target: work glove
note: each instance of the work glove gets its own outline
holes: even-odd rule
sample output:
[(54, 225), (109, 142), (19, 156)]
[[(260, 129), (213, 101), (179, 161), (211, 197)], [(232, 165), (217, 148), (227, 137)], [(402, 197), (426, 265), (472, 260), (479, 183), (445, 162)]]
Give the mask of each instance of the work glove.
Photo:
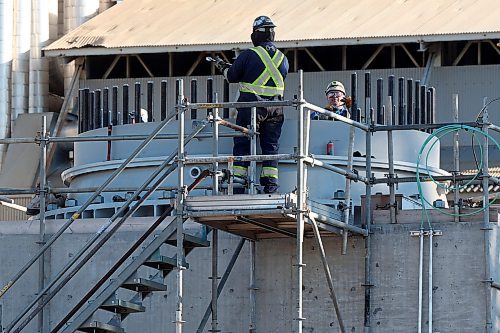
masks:
[(224, 73), (224, 70), (229, 68), (232, 65), (219, 58), (216, 62), (215, 65), (218, 70), (222, 73)]

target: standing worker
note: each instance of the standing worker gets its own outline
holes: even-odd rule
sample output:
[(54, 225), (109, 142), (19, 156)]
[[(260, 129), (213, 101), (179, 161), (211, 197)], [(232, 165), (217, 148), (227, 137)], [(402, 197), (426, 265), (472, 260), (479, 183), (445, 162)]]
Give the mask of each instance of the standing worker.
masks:
[[(215, 64), (223, 74), (229, 83), (239, 83), (239, 95), (238, 102), (269, 101), (282, 100), (284, 91), (284, 80), (288, 72), (289, 64), (285, 55), (277, 49), (274, 43), (275, 34), (274, 30), (276, 26), (268, 16), (259, 16), (254, 20), (251, 38), (254, 47), (242, 52), (232, 65), (221, 61)], [(283, 107), (257, 107), (257, 130), (260, 134), (260, 146), (263, 155), (274, 155), (279, 153), (279, 140), (284, 120)], [(278, 188), (278, 160), (269, 160), (262, 163), (262, 171), (260, 177), (260, 183), (265, 193), (275, 193)], [(233, 151), (234, 156), (250, 155), (250, 140), (246, 137), (235, 137)], [(243, 127), (249, 127), (251, 120), (251, 108), (239, 108), (236, 120), (237, 124)], [(249, 162), (235, 162), (234, 175), (246, 178)]]

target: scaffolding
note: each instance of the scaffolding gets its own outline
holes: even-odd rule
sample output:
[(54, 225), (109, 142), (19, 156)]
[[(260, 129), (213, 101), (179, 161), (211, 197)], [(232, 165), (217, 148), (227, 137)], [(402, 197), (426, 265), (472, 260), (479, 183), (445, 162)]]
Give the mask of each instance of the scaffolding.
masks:
[[(356, 103), (354, 119), (341, 116), (306, 101), (304, 97), (303, 76), (300, 70), (297, 98), (291, 101), (223, 102), (216, 101), (204, 103), (188, 102), (183, 93), (184, 81), (177, 80), (177, 99), (176, 112), (165, 117), (150, 135), (69, 137), (49, 137), (45, 120), (37, 138), (17, 138), (0, 140), (4, 144), (37, 143), (40, 147), (39, 189), (0, 189), (2, 195), (34, 193), (40, 195), (40, 249), (0, 291), (0, 299), (37, 260), (39, 264), (39, 294), (3, 331), (7, 333), (20, 332), (37, 315), (39, 332), (47, 332), (43, 319), (43, 308), (54, 296), (141, 205), (152, 193), (160, 188), (164, 179), (176, 170), (178, 177), (174, 204), (161, 215), (141, 238), (80, 302), (51, 332), (69, 332), (79, 328), (92, 312), (108, 299), (109, 295), (102, 296), (101, 304), (96, 300), (93, 308), (86, 308), (80, 312), (81, 321), (71, 319), (91, 296), (126, 260), (168, 215), (174, 213), (175, 219), (142, 255), (144, 261), (151, 257), (162, 243), (171, 240), (176, 244), (176, 258), (169, 268), (177, 273), (175, 328), (177, 333), (183, 332), (183, 279), (187, 250), (186, 244), (195, 242), (184, 231), (184, 221), (189, 218), (212, 229), (212, 295), (211, 302), (197, 331), (201, 333), (211, 315), (211, 332), (218, 332), (217, 301), (229, 274), (246, 240), (251, 243), (250, 292), (250, 315), (249, 332), (256, 332), (255, 239), (272, 237), (291, 237), (296, 239), (296, 294), (295, 333), (302, 333), (304, 319), (302, 286), (304, 265), (303, 258), (304, 235), (308, 233), (316, 238), (329, 289), (341, 333), (345, 330), (336, 295), (331, 271), (327, 262), (321, 235), (326, 232), (342, 235), (342, 252), (346, 253), (348, 236), (351, 232), (365, 238), (364, 278), (365, 298), (364, 326), (367, 333), (371, 326), (370, 303), (372, 283), (371, 270), (371, 209), (366, 209), (364, 227), (352, 225), (350, 201), (351, 181), (358, 181), (365, 184), (366, 207), (371, 207), (371, 189), (374, 184), (388, 184), (390, 192), (390, 221), (395, 224), (396, 208), (395, 185), (401, 182), (451, 181), (455, 183), (474, 180), (473, 176), (460, 175), (457, 160), (454, 175), (431, 178), (424, 176), (397, 178), (394, 169), (392, 131), (415, 129), (425, 131), (442, 128), (451, 124), (395, 122), (407, 117), (403, 107), (397, 117), (390, 94), (386, 104), (395, 112), (388, 112), (388, 124), (381, 124), (374, 119), (374, 110), (371, 106), (370, 85), (372, 81), (368, 72), (365, 76), (365, 108), (363, 118)], [(59, 142), (112, 141), (118, 140), (143, 140), (140, 144), (99, 188), (64, 189), (48, 188), (46, 180), (47, 146)], [(51, 246), (94, 201), (103, 191), (116, 191), (133, 190), (134, 192), (94, 236), (50, 282), (44, 280), (44, 254)], [(365, 132), (366, 150), (366, 172), (364, 176), (352, 169), (352, 147), (355, 132), (350, 132), (347, 170), (319, 161), (309, 154), (309, 144), (311, 111), (316, 111)], [(289, 107), (297, 109), (298, 119), (296, 152), (292, 154), (257, 155), (256, 107)], [(346, 180), (346, 194), (340, 217), (332, 217), (312, 205), (307, 196), (307, 166), (315, 166), (344, 176)], [(140, 188), (107, 188), (153, 139), (178, 139), (178, 146), (148, 178)], [(297, 161), (296, 191), (291, 193), (260, 196), (256, 190), (256, 162), (272, 159)], [(72, 193), (93, 192), (87, 200), (49, 240), (45, 234), (46, 216), (46, 196), (51, 193)], [(220, 156), (218, 150), (219, 126), (225, 126), (250, 137), (251, 153), (247, 156)], [(389, 174), (384, 178), (375, 178), (372, 173), (371, 136), (376, 131), (388, 132)], [(223, 230), (243, 237), (219, 283), (218, 274), (218, 230)], [(489, 264), (489, 211), (484, 209), (486, 303), (487, 333), (492, 332), (491, 289), (499, 285), (492, 280)], [(232, 195), (234, 187), (239, 186), (233, 174), (234, 161), (250, 161), (245, 207), (241, 207), (241, 197)], [(219, 108), (237, 108), (250, 107), (252, 116), (250, 128), (242, 128), (219, 117)], [(213, 137), (212, 157), (187, 156), (184, 146), (195, 137)], [(498, 184), (500, 180), (488, 174), (488, 136), (483, 141), (483, 166), (481, 177), (483, 192), (483, 208), (489, 205), (488, 187), (490, 183)], [(185, 116), (188, 111), (211, 108), (211, 113), (188, 136), (185, 132)], [(212, 166), (212, 171), (201, 175), (194, 183), (188, 186), (184, 178), (184, 170), (188, 164), (207, 164)], [(213, 177), (211, 197), (189, 197), (189, 193), (204, 177)], [(486, 133), (490, 130), (500, 132), (500, 128), (489, 122), (486, 106), (479, 121), (458, 125), (477, 128)], [(219, 163), (227, 163), (229, 172), (226, 195), (220, 195), (220, 177)], [(141, 263), (137, 261), (136, 266), (127, 266), (112, 283), (117, 288), (133, 274)], [(164, 136), (159, 132), (176, 117), (178, 124), (178, 133)], [(419, 230), (421, 261), (424, 235), (431, 238), (439, 233), (434, 230)], [(95, 332), (114, 332), (112, 327), (104, 325), (92, 327)], [(419, 332), (421, 332), (422, 288), (420, 279), (419, 320)], [(214, 131), (210, 134), (199, 133), (210, 123)], [(432, 332), (432, 298), (429, 302), (430, 319), (429, 332)], [(458, 197), (455, 195), (455, 212), (459, 209)]]

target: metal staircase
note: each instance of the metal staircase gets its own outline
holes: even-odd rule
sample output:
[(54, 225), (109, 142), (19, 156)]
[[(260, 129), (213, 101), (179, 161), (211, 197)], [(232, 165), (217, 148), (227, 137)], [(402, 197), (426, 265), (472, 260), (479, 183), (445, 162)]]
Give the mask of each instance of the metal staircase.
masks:
[[(56, 328), (51, 332), (61, 332), (66, 333), (78, 331), (97, 333), (126, 333), (125, 329), (121, 325), (123, 320), (130, 314), (144, 312), (148, 309), (142, 305), (143, 300), (154, 292), (168, 290), (163, 280), (178, 265), (176, 256), (170, 257), (162, 254), (161, 247), (177, 246), (176, 237), (178, 216), (176, 217), (146, 246), (142, 250), (127, 266), (122, 269), (120, 273), (109, 282), (106, 287), (73, 318), (60, 330)], [(200, 237), (187, 233), (183, 233), (183, 248), (186, 256), (196, 247), (208, 247), (210, 244), (205, 235)], [(112, 313), (112, 318), (106, 322), (93, 318), (97, 313), (103, 311)], [(118, 295), (121, 288), (135, 293), (133, 297), (127, 300)], [(151, 277), (143, 277), (144, 268), (153, 269), (157, 272)], [(158, 219), (164, 220), (171, 211), (171, 209)], [(70, 313), (77, 312), (73, 309)], [(183, 265), (187, 268), (187, 262)]]

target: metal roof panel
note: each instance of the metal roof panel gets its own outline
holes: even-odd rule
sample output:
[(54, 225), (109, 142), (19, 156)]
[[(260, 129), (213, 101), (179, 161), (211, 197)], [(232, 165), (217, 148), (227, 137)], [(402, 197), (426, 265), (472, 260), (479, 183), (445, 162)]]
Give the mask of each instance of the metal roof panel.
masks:
[(223, 0), (127, 0), (116, 5), (70, 32), (44, 49), (47, 55), (57, 55), (60, 50), (72, 50), (76, 54), (92, 54), (92, 48), (121, 49), (125, 54), (130, 47), (137, 53), (138, 48), (146, 48), (148, 52), (159, 52), (150, 49), (159, 48), (177, 51), (214, 49), (214, 45), (220, 45), (222, 49), (249, 47), (252, 20), (259, 15), (269, 15), (277, 25), (276, 39), (279, 44), (289, 47), (296, 45), (312, 46), (353, 44), (413, 42), (433, 40), (462, 40), (488, 38), (500, 38), (500, 8), (496, 0), (359, 0), (355, 2), (335, 0), (259, 0), (245, 1)]

